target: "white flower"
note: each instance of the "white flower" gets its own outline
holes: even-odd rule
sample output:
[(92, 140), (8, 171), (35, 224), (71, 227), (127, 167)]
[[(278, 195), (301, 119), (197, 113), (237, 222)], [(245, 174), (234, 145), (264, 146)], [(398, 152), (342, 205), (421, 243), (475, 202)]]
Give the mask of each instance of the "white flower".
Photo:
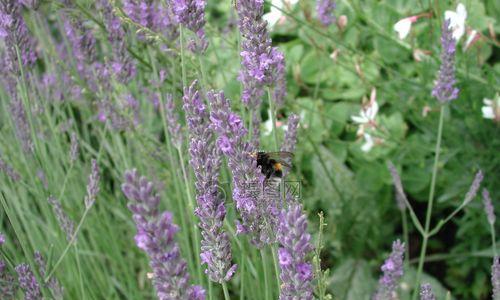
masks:
[(361, 146), (361, 150), (364, 152), (368, 152), (373, 148), (374, 144), (374, 143), (373, 139), (371, 135), (367, 133), (366, 133), (362, 136), (364, 136), (365, 143)]
[(399, 39), (403, 40), (404, 39), (406, 38), (410, 31), (411, 30), (412, 22), (410, 19), (411, 18), (405, 18), (398, 21), (398, 22), (394, 24), (394, 30), (398, 33)]
[(465, 6), (461, 3), (460, 2), (457, 6), (456, 11), (445, 11), (445, 20), (449, 20), (449, 28), (452, 29), (453, 33), (452, 35), (456, 42), (458, 42), (460, 38), (464, 35), (465, 29), (465, 21), (467, 17), (467, 12)]
[(263, 19), (268, 22), (268, 24), (269, 28), (273, 28), (278, 22), (282, 23), (285, 19), (285, 17), (282, 12), (285, 8), (284, 6), (286, 5), (286, 8), (290, 9), (297, 4), (299, 0), (272, 0), (271, 5), (270, 12), (263, 15)]
[(484, 100), (483, 98), (483, 103), (486, 105), (481, 108), (482, 111), (483, 117), (483, 118), (490, 119), (492, 119), (496, 121), (500, 121), (500, 96), (496, 94), (495, 100), (485, 98)]
[(351, 116), (351, 118), (355, 123), (362, 124), (370, 124), (375, 122), (375, 119), (378, 112), (378, 104), (376, 100), (376, 89), (374, 88), (373, 87), (370, 98), (370, 102), (361, 109), (360, 114), (359, 116)]

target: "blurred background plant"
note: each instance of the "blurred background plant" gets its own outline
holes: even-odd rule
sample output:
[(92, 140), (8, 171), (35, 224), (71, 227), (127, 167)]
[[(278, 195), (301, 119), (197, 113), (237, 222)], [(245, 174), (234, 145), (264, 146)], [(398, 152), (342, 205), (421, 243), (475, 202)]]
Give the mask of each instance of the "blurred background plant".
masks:
[[(475, 174), (481, 169), (493, 206), (497, 206), (500, 167), (499, 52), (496, 34), (500, 29), (496, 18), (500, 13), (497, 0), (452, 2), (442, 0), (338, 1), (333, 7), (329, 1), (265, 1), (265, 16), (273, 45), (284, 54), (287, 95), (272, 124), (269, 102), (250, 109), (240, 101), (242, 86), (238, 79), (241, 58), (236, 6), (230, 1), (207, 1), (203, 35), (196, 20), (182, 19), (180, 28), (174, 16), (182, 11), (182, 6), (172, 8), (162, 1), (1, 1), (0, 25), (2, 82), (0, 131), (1, 231), (6, 237), (0, 253), (12, 275), (17, 264), (28, 263), (33, 271), (21, 268), (22, 274), (48, 284), (41, 288), (45, 296), (58, 297), (48, 285), (50, 276), (59, 280), (67, 299), (148, 299), (154, 295), (146, 257), (134, 244), (135, 227), (120, 188), (125, 170), (136, 168), (153, 182), (161, 197), (160, 208), (172, 211), (174, 223), (180, 226), (177, 239), (193, 282), (204, 287), (213, 299), (220, 299), (223, 291), (204, 276), (198, 252), (197, 221), (193, 214), (194, 176), (189, 161), (185, 116), (182, 106), (183, 88), (198, 78), (201, 91), (223, 90), (235, 112), (241, 112), (245, 123), (252, 129), (252, 109), (257, 110), (261, 149), (271, 150), (286, 131), (287, 117), (294, 113), (300, 117), (293, 169), (287, 179), (301, 181), (301, 201), (309, 219), (309, 230), (315, 245), (321, 231), (322, 251), (316, 251), (315, 261), (324, 270), (330, 269), (320, 284), (336, 299), (369, 299), (375, 292), (381, 266), (396, 238), (406, 242), (405, 273), (398, 286), (401, 299), (409, 299), (415, 278), (422, 240), (418, 231), (399, 209), (387, 162), (395, 163), (408, 199), (421, 223), (425, 219), (441, 105), (430, 95), (440, 64), (442, 22), (448, 17), (456, 40), (456, 74), (460, 95), (446, 107), (432, 218), (434, 225), (461, 206)], [(493, 255), (490, 227), (480, 197), (476, 197), (429, 241), (422, 282), (429, 282), (438, 299), (444, 299), (447, 289), (458, 299), (489, 299), (491, 295), (490, 271)], [(277, 282), (264, 282), (264, 274), (277, 276), (258, 262), (262, 258), (273, 264), (272, 257), (250, 248), (248, 239), (236, 237), (235, 207), (230, 199), (230, 170), (223, 166), (219, 179), (226, 192), (227, 217), (224, 226), (229, 233), (238, 274), (227, 284), (232, 297), (246, 299), (277, 298)], [(36, 249), (42, 253), (47, 266), (43, 272), (34, 255)], [(274, 288), (272, 293), (264, 290), (265, 283)], [(18, 46), (9, 47), (9, 38)]]

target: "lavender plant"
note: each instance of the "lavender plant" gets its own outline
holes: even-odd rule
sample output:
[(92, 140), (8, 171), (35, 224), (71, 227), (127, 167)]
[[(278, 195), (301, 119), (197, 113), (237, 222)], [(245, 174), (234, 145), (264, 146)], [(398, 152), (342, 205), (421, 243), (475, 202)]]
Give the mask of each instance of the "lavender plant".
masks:
[(172, 222), (172, 215), (169, 211), (160, 212), (159, 207), (160, 197), (153, 189), (153, 183), (148, 181), (145, 177), (140, 177), (135, 169), (125, 172), (122, 190), (129, 201), (128, 207), (133, 214), (134, 222), (136, 223), (137, 231), (135, 238), (135, 242), (139, 248), (146, 252), (150, 260), (150, 265), (153, 272), (152, 278), (155, 286), (158, 298), (162, 300), (173, 299), (191, 299), (195, 300), (205, 299), (205, 292), (200, 286), (189, 286), (189, 276), (187, 272), (186, 262), (182, 259), (179, 248), (174, 239), (174, 237), (179, 228)]
[(403, 258), (405, 250), (405, 245), (398, 240), (396, 240), (392, 246), (392, 251), (390, 255), (383, 264), (381, 268), (383, 275), (379, 280), (378, 288), (376, 293), (373, 298), (373, 300), (392, 300), (398, 299), (397, 288), (400, 280), (403, 275)]
[(278, 229), (278, 240), (281, 246), (278, 251), (280, 270), (280, 278), (282, 282), (279, 299), (285, 300), (288, 299), (313, 299), (313, 289), (312, 285), (313, 275), (313, 269), (312, 264), (307, 261), (307, 258), (312, 251), (313, 247), (310, 241), (311, 237), (307, 231), (307, 217), (302, 211), (302, 205), (293, 203), (287, 210), (282, 212), (280, 218), (280, 223)]
[(442, 47), (441, 56), (441, 64), (438, 75), (432, 94), (440, 103), (446, 103), (457, 98), (458, 97), (459, 89), (455, 87), (456, 80), (455, 77), (455, 62), (456, 42), (453, 35), (449, 20), (445, 20), (442, 28), (441, 43)]
[(29, 300), (42, 300), (42, 295), (41, 291), (40, 286), (36, 278), (29, 265), (25, 264), (20, 264), (15, 268), (18, 276), (18, 280), (20, 288), (24, 294), (24, 299)]
[(323, 26), (328, 26), (332, 24), (335, 20), (335, 15), (334, 17), (333, 12), (336, 8), (336, 2), (331, 0), (317, 0), (316, 6), (317, 16), (320, 22)]
[(195, 34), (196, 39), (189, 43), (188, 48), (195, 53), (201, 53), (205, 51), (208, 46), (208, 42), (206, 37), (204, 28), (205, 24), (205, 10), (206, 2), (203, 0), (170, 0), (170, 5), (172, 6), (174, 14), (178, 23), (184, 26)]
[(196, 179), (197, 200), (198, 206), (194, 212), (200, 220), (199, 226), (202, 234), (201, 249), (202, 262), (207, 265), (206, 272), (211, 280), (222, 284), (227, 295), (225, 282), (231, 278), (236, 270), (237, 265), (231, 263), (231, 245), (228, 236), (223, 227), (226, 214), (224, 200), (218, 190), (218, 179), (221, 162), (221, 151), (215, 144), (215, 133), (210, 127), (210, 115), (197, 90), (195, 80), (190, 87), (184, 89), (183, 108), (186, 113), (187, 124), (190, 134), (190, 164), (193, 168)]
[(436, 300), (436, 298), (432, 290), (432, 288), (430, 284), (426, 283), (427, 284), (422, 284), (420, 290), (420, 300)]

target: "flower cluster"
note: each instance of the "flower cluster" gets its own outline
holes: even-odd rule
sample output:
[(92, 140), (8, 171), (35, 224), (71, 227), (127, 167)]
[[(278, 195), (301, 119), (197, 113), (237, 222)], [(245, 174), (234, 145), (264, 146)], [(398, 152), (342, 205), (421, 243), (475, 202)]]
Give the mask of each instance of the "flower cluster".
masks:
[(233, 198), (236, 203), (236, 207), (239, 212), (242, 219), (243, 223), (238, 226), (238, 232), (243, 233), (249, 233), (254, 244), (259, 247), (270, 242), (274, 241), (275, 229), (277, 225), (277, 218), (275, 217), (280, 210), (279, 207), (280, 201), (276, 201), (275, 197), (266, 197), (262, 187), (264, 178), (257, 167), (256, 161), (252, 155), (256, 149), (252, 148), (251, 144), (243, 139), (248, 131), (244, 126), (241, 118), (231, 110), (229, 103), (222, 92), (216, 93), (212, 91), (206, 94), (212, 109), (210, 114), (211, 126), (217, 133), (218, 137), (216, 142), (217, 146), (228, 159), (228, 164), (233, 176)]
[[(5, 299), (14, 299), (16, 292), (17, 287), (15, 283), (15, 278), (8, 272), (6, 264), (4, 260), (0, 257), (0, 298)], [(5, 236), (0, 232), (0, 248), (5, 242)]]
[(108, 39), (111, 45), (113, 56), (112, 60), (109, 65), (111, 71), (120, 82), (126, 83), (136, 74), (136, 67), (134, 62), (128, 53), (125, 41), (125, 32), (119, 18), (114, 13), (111, 5), (108, 0), (100, 0), (98, 3), (100, 6), (103, 13), (106, 29), (108, 33)]
[(71, 54), (75, 62), (75, 67), (82, 79), (88, 79), (93, 78), (93, 71), (87, 67), (96, 61), (96, 41), (92, 31), (85, 27), (83, 23), (80, 19), (64, 16), (63, 20), (64, 32), (71, 48), (66, 55)]
[(458, 97), (459, 89), (455, 87), (456, 80), (455, 77), (455, 62), (456, 42), (453, 36), (449, 20), (445, 20), (443, 24), (441, 40), (442, 47), (441, 58), (441, 65), (435, 85), (432, 91), (432, 95), (441, 103), (446, 103), (457, 98)]
[(42, 299), (42, 295), (39, 283), (38, 282), (29, 265), (25, 264), (19, 264), (15, 269), (17, 273), (19, 285), (24, 293), (24, 299), (29, 300), (38, 300)]
[(493, 289), (493, 294), (492, 299), (496, 300), (500, 298), (500, 257), (496, 256), (495, 256), (493, 260), (493, 263), (491, 269), (491, 282)]
[(285, 134), (284, 140), (281, 146), (281, 151), (289, 152), (293, 153), (294, 152), (297, 140), (297, 131), (300, 119), (300, 117), (294, 114), (291, 114), (288, 118), (287, 130)]
[(174, 238), (178, 228), (173, 222), (171, 213), (167, 211), (161, 212), (159, 210), (160, 196), (153, 190), (153, 183), (148, 181), (145, 177), (140, 177), (135, 169), (130, 171), (126, 171), (124, 175), (125, 181), (122, 185), (122, 190), (129, 201), (128, 208), (133, 214), (133, 218), (136, 224), (137, 232), (135, 239), (137, 246), (149, 255), (150, 265), (153, 271), (153, 279), (158, 298), (162, 300), (178, 299), (197, 300), (205, 299), (205, 292), (200, 286), (189, 286), (189, 276), (187, 270), (187, 265), (185, 261), (181, 256), (180, 250)]
[(493, 226), (495, 222), (496, 219), (494, 210), (494, 206), (493, 206), (489, 191), (485, 188), (483, 188), (482, 193), (484, 208), (489, 224)]
[(61, 229), (65, 232), (68, 243), (71, 240), (74, 233), (74, 223), (65, 212), (62, 207), (60, 202), (54, 197), (49, 195), (48, 202), (51, 205), (57, 220)]
[(323, 26), (328, 26), (332, 24), (335, 20), (335, 16), (333, 14), (334, 9), (335, 11), (336, 6), (336, 2), (331, 0), (317, 0), (316, 8), (317, 12), (317, 15), (319, 20)]
[[(7, 73), (15, 74), (19, 74), (19, 65), (26, 67), (31, 65), (36, 61), (37, 57), (35, 50), (35, 41), (29, 33), (27, 26), (21, 13), (21, 6), (19, 1), (9, 0), (0, 0), (0, 36), (5, 42), (6, 53), (4, 62)], [(16, 46), (19, 51), (20, 64), (18, 61), (18, 56)]]
[(312, 284), (313, 274), (313, 269), (311, 264), (306, 261), (307, 256), (309, 255), (313, 248), (310, 242), (310, 235), (307, 231), (307, 216), (302, 212), (302, 208), (300, 204), (292, 204), (287, 211), (282, 212), (278, 229), (278, 240), (281, 246), (278, 251), (279, 264), (281, 269), (280, 278), (282, 282), (279, 299), (283, 300), (294, 299), (302, 299), (304, 300), (313, 299), (313, 288)]
[(369, 101), (364, 103), (358, 116), (351, 116), (352, 121), (358, 124), (357, 137), (364, 137), (365, 143), (361, 146), (361, 150), (365, 152), (369, 152), (375, 144), (372, 134), (376, 131), (377, 127), (376, 117), (379, 109), (379, 106), (376, 100), (376, 89), (372, 88)]
[(278, 105), (283, 103), (285, 95), (285, 63), (283, 54), (275, 47), (272, 47), (271, 42), (267, 28), (267, 23), (262, 19), (263, 13), (263, 0), (238, 0), (237, 10), (239, 18), (238, 23), (242, 38), (241, 45), (242, 69), (240, 73), (239, 78), (243, 85), (242, 101), (246, 105), (253, 108), (257, 108), (261, 104), (261, 99), (264, 93), (264, 87), (269, 87), (274, 86), (276, 89), (274, 95), (275, 100)]
[(403, 275), (403, 257), (405, 250), (405, 245), (398, 240), (392, 243), (392, 251), (388, 259), (384, 263), (381, 268), (383, 275), (379, 280), (379, 285), (376, 293), (373, 298), (373, 300), (390, 300), (397, 299), (397, 293), (396, 295), (397, 286), (399, 281)]
[(408, 201), (405, 193), (403, 187), (400, 176), (396, 168), (393, 163), (389, 161), (388, 164), (388, 168), (391, 175), (396, 192), (396, 196), (397, 204), (399, 210), (404, 211), (406, 207), (406, 202)]
[(196, 179), (197, 200), (198, 206), (194, 212), (199, 218), (202, 237), (201, 246), (201, 256), (203, 263), (207, 264), (206, 272), (211, 280), (219, 283), (230, 280), (236, 269), (236, 265), (231, 265), (231, 246), (228, 235), (223, 228), (223, 224), (226, 214), (226, 209), (224, 205), (224, 199), (218, 192), (218, 178), (221, 161), (220, 149), (216, 147), (214, 133), (210, 126), (210, 115), (197, 90), (195, 80), (190, 87), (184, 89), (183, 105), (190, 134), (190, 165), (193, 167)]
[(99, 192), (99, 183), (100, 181), (99, 168), (95, 159), (92, 159), (92, 163), (91, 172), (89, 175), (89, 177), (86, 189), (87, 189), (87, 194), (85, 198), (85, 204), (86, 208), (88, 208), (92, 206), (95, 201), (96, 197)]
[(432, 290), (432, 288), (430, 284), (426, 283), (427, 284), (422, 284), (420, 288), (420, 300), (436, 300), (436, 298)]
[(124, 0), (124, 4), (123, 8), (128, 17), (134, 22), (155, 32), (163, 34), (167, 40), (174, 40), (178, 35), (177, 26), (178, 26), (173, 13), (171, 5), (162, 5), (162, 2), (157, 0)]
[(0, 157), (0, 171), (4, 173), (13, 181), (18, 181), (22, 178), (21, 177), (17, 171), (5, 161), (3, 160), (1, 156)]
[[(45, 285), (50, 291), (53, 297), (58, 300), (63, 298), (64, 289), (63, 288), (58, 281), (53, 275)], [(35, 251), (34, 258), (35, 261), (38, 267), (38, 271), (41, 277), (41, 278), (45, 278), (46, 274), (46, 263), (43, 257), (39, 251)]]
[(467, 204), (475, 198), (480, 187), (482, 181), (484, 177), (482, 172), (480, 169), (476, 174), (474, 179), (464, 199), (463, 203), (464, 205)]
[(189, 47), (193, 52), (197, 53), (201, 53), (205, 51), (208, 45), (205, 35), (204, 27), (205, 23), (205, 10), (206, 2), (203, 0), (171, 0), (172, 5), (174, 14), (176, 16), (177, 22), (184, 26), (193, 32), (196, 36), (197, 40), (190, 43)]

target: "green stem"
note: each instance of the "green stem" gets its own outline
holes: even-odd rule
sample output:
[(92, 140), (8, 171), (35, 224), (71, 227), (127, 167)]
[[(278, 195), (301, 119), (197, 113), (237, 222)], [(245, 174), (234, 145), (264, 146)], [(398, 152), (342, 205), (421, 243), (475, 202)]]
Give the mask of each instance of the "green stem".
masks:
[(86, 299), (82, 273), (81, 265), (80, 261), (78, 248), (77, 243), (74, 243), (74, 248), (77, 264), (78, 273), (79, 278), (80, 290), (82, 299)]
[(496, 241), (495, 233), (495, 229), (493, 224), (490, 224), (491, 234), (492, 242), (493, 252), (496, 258), (497, 254), (498, 256), (497, 252)]
[(89, 211), (92, 206), (93, 205), (86, 207), (81, 219), (72, 236), (70, 241), (69, 242), (61, 255), (50, 272), (49, 272), (44, 281), (47, 283), (66, 255), (71, 246), (73, 245), (78, 234)]
[(431, 183), (427, 209), (425, 223), (422, 246), (420, 254), (419, 261), (414, 289), (412, 300), (417, 300), (421, 278), (427, 247), (429, 235), (429, 231), (433, 205), (434, 199), (435, 187), (437, 175), (439, 160), (442, 137), (444, 114), (444, 106), (442, 105), (440, 109), (440, 113), (438, 129), (438, 133), (435, 150), (435, 156)]
[(280, 289), (281, 285), (280, 280), (280, 272), (277, 255), (277, 249), (276, 245), (273, 245), (271, 249), (272, 253), (274, 267), (276, 279), (277, 288), (278, 290), (278, 294), (280, 294)]
[(406, 250), (405, 257), (405, 261), (408, 266), (409, 262), (410, 254), (409, 249), (410, 245), (409, 242), (408, 223), (406, 212), (405, 210), (401, 212), (402, 216), (402, 217), (403, 237), (405, 242), (405, 252)]
[(187, 79), (185, 67), (185, 59), (183, 35), (183, 29), (182, 25), (179, 25), (179, 30), (180, 34), (179, 39), (180, 39), (181, 57), (181, 64), (182, 80), (183, 86), (186, 87), (187, 85)]
[(226, 300), (230, 300), (229, 291), (228, 293), (227, 283), (224, 281), (222, 284), (223, 291), (224, 295), (224, 299)]
[(275, 152), (279, 150), (279, 145), (277, 133), (276, 128), (276, 114), (271, 89), (270, 87), (267, 88), (268, 96), (270, 113), (269, 117), (272, 123), (272, 128), (274, 139)]
[(264, 285), (265, 298), (266, 300), (271, 299), (269, 294), (270, 290), (269, 278), (267, 261), (265, 252), (265, 248), (264, 248), (260, 250), (260, 251), (262, 263), (264, 274), (264, 281), (265, 287)]

